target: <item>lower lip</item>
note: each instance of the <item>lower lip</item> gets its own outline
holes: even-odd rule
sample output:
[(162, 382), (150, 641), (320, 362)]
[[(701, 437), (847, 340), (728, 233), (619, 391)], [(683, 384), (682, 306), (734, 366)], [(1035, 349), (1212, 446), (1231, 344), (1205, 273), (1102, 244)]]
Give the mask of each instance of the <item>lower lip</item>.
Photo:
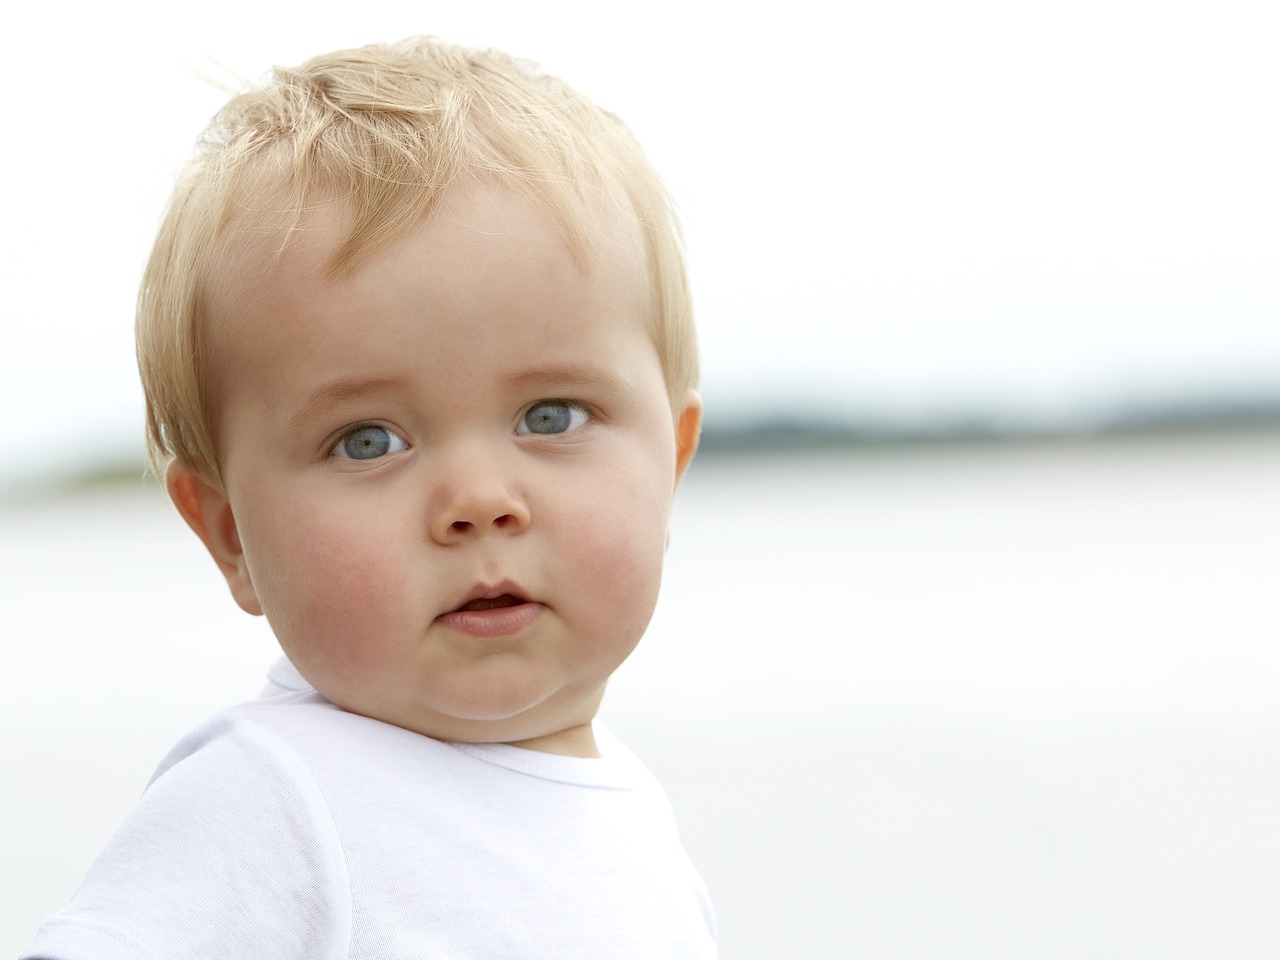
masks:
[(440, 615), (436, 621), (465, 635), (480, 638), (506, 637), (517, 633), (529, 626), (538, 616), (544, 608), (542, 604), (533, 601), (520, 604), (484, 610), (456, 611)]

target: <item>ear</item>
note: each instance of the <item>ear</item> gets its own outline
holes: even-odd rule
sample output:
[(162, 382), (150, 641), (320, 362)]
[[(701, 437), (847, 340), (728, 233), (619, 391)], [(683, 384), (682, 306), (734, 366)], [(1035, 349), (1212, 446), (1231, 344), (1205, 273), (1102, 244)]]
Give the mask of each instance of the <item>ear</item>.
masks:
[(220, 486), (209, 482), (193, 469), (174, 461), (168, 467), (165, 480), (169, 496), (186, 522), (202, 541), (227, 581), (233, 597), (241, 608), (252, 615), (261, 615), (262, 610), (252, 583), (231, 506)]
[(677, 449), (675, 482), (678, 484), (687, 469), (697, 450), (700, 436), (702, 417), (702, 402), (698, 393), (691, 388), (686, 394), (683, 408), (678, 416), (676, 426), (676, 439)]

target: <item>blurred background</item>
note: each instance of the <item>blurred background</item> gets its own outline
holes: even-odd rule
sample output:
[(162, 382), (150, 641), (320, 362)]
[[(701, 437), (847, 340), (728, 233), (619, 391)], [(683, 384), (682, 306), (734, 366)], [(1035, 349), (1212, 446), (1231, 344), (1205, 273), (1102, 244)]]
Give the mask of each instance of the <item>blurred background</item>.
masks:
[(707, 434), (677, 507), (665, 592), (648, 638), (615, 680), (604, 716), (668, 784), (688, 843), (718, 902), (724, 957), (1273, 957), (1280, 952), (1280, 709), (1280, 614), (1274, 589), (1280, 489), (1280, 10), (1262, 0), (853, 4), (840, 10), (811, 0), (770, 7), (662, 0), (623, 8), (577, 2), (294, 4), (232, 0), (207, 10), (130, 0), (75, 13), (47, 4), (7, 14), (4, 257), (0, 402), (20, 436), (0, 446), (1, 764), (0, 951), (13, 956), (65, 898), (170, 744), (209, 711), (255, 693), (275, 651), (265, 624), (242, 615), (144, 467), (131, 324), (136, 283), (174, 174), (230, 84), (331, 49), (424, 32), (534, 58), (631, 123), (683, 208), (703, 346)]

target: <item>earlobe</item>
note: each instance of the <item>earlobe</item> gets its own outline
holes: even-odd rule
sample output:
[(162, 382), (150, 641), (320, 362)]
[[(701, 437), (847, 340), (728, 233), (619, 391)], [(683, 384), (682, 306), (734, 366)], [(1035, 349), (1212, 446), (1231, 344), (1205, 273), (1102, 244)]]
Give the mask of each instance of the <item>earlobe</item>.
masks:
[(686, 394), (684, 406), (678, 417), (676, 425), (676, 484), (682, 478), (697, 450), (700, 436), (702, 417), (702, 402), (698, 393), (691, 388)]
[(240, 607), (250, 614), (260, 615), (262, 611), (250, 576), (231, 505), (220, 487), (208, 481), (193, 469), (174, 461), (167, 468), (165, 480), (169, 496), (184, 519), (204, 544), (225, 578), (233, 596)]

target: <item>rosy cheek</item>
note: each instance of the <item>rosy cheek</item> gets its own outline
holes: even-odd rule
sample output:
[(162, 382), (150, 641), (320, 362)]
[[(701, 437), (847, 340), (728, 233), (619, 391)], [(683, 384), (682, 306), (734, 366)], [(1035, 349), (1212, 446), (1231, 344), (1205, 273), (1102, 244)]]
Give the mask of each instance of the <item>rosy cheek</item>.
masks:
[(342, 657), (345, 647), (356, 653), (369, 635), (377, 634), (397, 608), (393, 600), (408, 588), (403, 582), (405, 564), (395, 563), (378, 536), (359, 537), (358, 528), (297, 525), (273, 567), (282, 575), (271, 578), (266, 611), (276, 629), (289, 644), (324, 645), (326, 655)]
[(608, 605), (616, 616), (630, 606), (643, 608), (652, 603), (657, 594), (664, 554), (665, 536), (646, 511), (639, 511), (626, 522), (605, 522), (591, 530), (584, 530), (575, 544), (580, 575), (584, 582), (591, 582), (597, 595), (608, 598)]

